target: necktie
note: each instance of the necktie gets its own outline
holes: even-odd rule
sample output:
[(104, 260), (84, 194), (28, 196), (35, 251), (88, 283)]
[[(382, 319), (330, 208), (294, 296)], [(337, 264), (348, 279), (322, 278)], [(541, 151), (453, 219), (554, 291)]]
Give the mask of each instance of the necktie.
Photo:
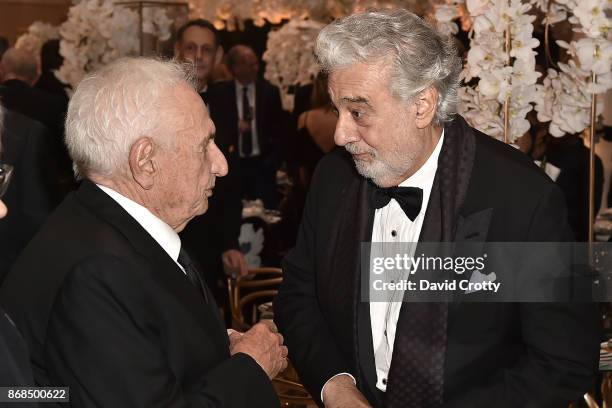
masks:
[(202, 281), (198, 271), (191, 259), (185, 250), (181, 248), (179, 253), (178, 262), (183, 268), (185, 272), (188, 279), (191, 283), (202, 295), (206, 303), (209, 303), (208, 291), (206, 287), (204, 282)]
[[(242, 89), (243, 93), (242, 100), (242, 106), (243, 120), (251, 122), (253, 118), (251, 108), (248, 97), (248, 87), (244, 86)], [(249, 130), (241, 133), (242, 140), (242, 151), (244, 156), (250, 156), (252, 152), (252, 132)]]
[(392, 198), (396, 200), (408, 218), (412, 221), (418, 216), (421, 208), (423, 196), (423, 190), (416, 187), (400, 187), (382, 188), (374, 186), (371, 196), (373, 206), (377, 209), (385, 207), (389, 203)]

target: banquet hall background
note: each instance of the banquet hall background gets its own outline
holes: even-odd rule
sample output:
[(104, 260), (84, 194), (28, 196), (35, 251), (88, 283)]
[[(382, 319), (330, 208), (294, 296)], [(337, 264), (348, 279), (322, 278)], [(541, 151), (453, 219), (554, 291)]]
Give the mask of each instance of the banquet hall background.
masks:
[[(14, 241), (15, 225), (0, 222), (0, 236), (11, 237), (12, 243), (0, 245), (2, 251), (12, 245), (25, 246), (47, 215), (77, 183), (63, 145), (63, 118), (73, 89), (86, 74), (123, 56), (149, 56), (173, 58), (177, 29), (191, 19), (204, 18), (216, 26), (225, 55), (211, 77), (216, 82), (233, 80), (231, 50), (242, 44), (253, 50), (258, 62), (258, 78), (278, 91), (278, 111), (265, 119), (274, 130), (269, 157), (273, 173), (272, 192), (250, 191), (242, 183), (242, 214), (238, 242), (249, 269), (270, 268), (274, 276), (284, 255), (293, 246), (312, 174), (320, 157), (332, 149), (335, 120), (327, 94), (325, 77), (319, 74), (313, 54), (314, 41), (320, 29), (333, 19), (373, 7), (404, 7), (428, 19), (441, 30), (453, 36), (464, 63), (460, 93), (459, 113), (474, 127), (495, 138), (515, 146), (529, 156), (560, 186), (566, 196), (570, 222), (578, 241), (610, 241), (612, 234), (612, 2), (604, 0), (357, 0), (266, 0), (117, 1), (107, 0), (0, 0), (0, 58), (7, 50), (16, 49), (35, 58), (39, 71), (28, 100), (12, 107), (0, 84), (0, 103), (44, 124), (54, 137), (45, 154), (24, 165), (50, 169), (41, 183), (50, 204), (19, 231), (25, 235)], [(215, 282), (229, 324), (235, 323), (233, 304), (237, 282), (235, 272), (227, 270)], [(0, 284), (14, 257), (0, 261)], [(0, 83), (7, 71), (0, 63)], [(255, 313), (266, 313), (265, 305)], [(191, 239), (198, 241), (196, 230)]]

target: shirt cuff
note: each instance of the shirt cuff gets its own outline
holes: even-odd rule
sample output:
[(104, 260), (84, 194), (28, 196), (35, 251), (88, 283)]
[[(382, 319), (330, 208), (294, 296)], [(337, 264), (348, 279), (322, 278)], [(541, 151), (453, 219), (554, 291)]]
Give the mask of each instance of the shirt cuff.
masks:
[(320, 398), (324, 405), (323, 396), (323, 392), (326, 386), (329, 382), (330, 381), (335, 378), (342, 375), (346, 375), (350, 377), (353, 381), (356, 386), (356, 381), (354, 377), (350, 374), (345, 372), (341, 373), (339, 373), (333, 376), (329, 379), (327, 380), (323, 386), (321, 391)]

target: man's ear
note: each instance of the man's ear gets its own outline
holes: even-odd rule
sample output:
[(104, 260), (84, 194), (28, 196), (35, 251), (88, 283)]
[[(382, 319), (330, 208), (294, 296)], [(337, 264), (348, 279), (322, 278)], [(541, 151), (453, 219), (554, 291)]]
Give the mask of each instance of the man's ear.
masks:
[(416, 116), (415, 123), (418, 128), (422, 129), (430, 125), (437, 111), (438, 93), (436, 89), (433, 86), (426, 89), (417, 95), (415, 102), (416, 110)]
[(131, 146), (129, 154), (129, 165), (132, 177), (143, 189), (148, 190), (153, 187), (156, 174), (159, 170), (155, 157), (156, 146), (150, 137), (141, 137)]
[(180, 40), (177, 40), (174, 44), (174, 57), (175, 59), (179, 59), (180, 51)]
[(224, 51), (222, 46), (218, 44), (215, 56), (215, 66), (221, 63), (224, 55)]

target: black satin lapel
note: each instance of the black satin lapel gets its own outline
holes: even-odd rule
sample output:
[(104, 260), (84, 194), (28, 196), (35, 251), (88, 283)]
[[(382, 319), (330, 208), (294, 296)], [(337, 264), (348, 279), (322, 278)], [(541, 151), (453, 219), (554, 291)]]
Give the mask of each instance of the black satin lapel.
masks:
[(457, 227), (455, 238), (455, 242), (486, 242), (490, 223), (492, 218), (493, 212), (493, 208), (488, 208), (466, 216), (458, 216)]
[[(369, 289), (369, 279), (361, 279), (362, 275), (361, 267), (357, 272), (358, 280), (357, 307), (356, 349), (359, 372), (358, 373), (359, 379), (363, 384), (359, 384), (361, 389), (374, 407), (381, 406), (382, 402), (379, 398), (379, 393), (376, 387), (377, 378), (376, 373), (371, 324), (370, 307), (370, 303), (366, 301), (362, 301), (363, 294)], [(360, 200), (362, 204), (361, 210), (363, 223), (360, 232), (361, 242), (371, 243), (371, 241), (375, 210), (371, 204), (370, 197), (372, 186), (369, 182), (363, 182), (361, 186), (362, 193)], [(369, 267), (369, 251), (362, 253), (360, 257), (368, 260), (367, 265), (362, 265), (362, 267)]]
[(333, 329), (337, 336), (352, 345), (354, 372), (359, 378), (361, 369), (359, 332), (369, 336), (370, 350), (373, 356), (371, 334), (369, 327), (369, 308), (362, 309), (367, 311), (367, 320), (361, 323), (367, 326), (359, 330), (358, 307), (360, 303), (360, 276), (361, 242), (370, 242), (374, 211), (369, 205), (368, 192), (368, 186), (365, 179), (357, 177), (344, 188), (341, 212), (334, 229), (335, 233), (335, 247), (331, 254), (331, 277), (327, 288), (331, 292), (327, 294), (337, 308), (332, 314), (337, 317), (333, 323)]

